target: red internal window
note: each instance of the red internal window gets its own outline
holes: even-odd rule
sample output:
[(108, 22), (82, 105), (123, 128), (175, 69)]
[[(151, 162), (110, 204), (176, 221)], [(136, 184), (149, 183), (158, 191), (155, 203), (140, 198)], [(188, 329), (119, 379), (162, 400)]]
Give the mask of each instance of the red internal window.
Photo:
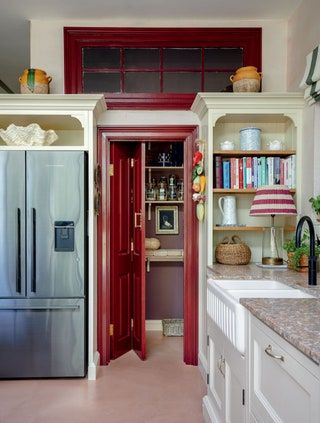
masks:
[(229, 77), (239, 66), (254, 65), (261, 71), (261, 28), (216, 28), (206, 29), (182, 28), (178, 29), (104, 28), (65, 28), (65, 93), (104, 93), (109, 108), (155, 108), (188, 109), (192, 103), (196, 93), (202, 91), (214, 91), (218, 92), (231, 90)]

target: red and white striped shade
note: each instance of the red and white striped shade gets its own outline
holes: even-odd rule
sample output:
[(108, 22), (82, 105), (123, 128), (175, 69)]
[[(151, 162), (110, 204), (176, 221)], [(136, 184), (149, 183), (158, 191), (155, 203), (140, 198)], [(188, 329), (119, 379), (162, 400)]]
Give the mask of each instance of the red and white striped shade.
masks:
[(264, 186), (257, 189), (254, 199), (251, 206), (250, 213), (251, 216), (268, 215), (296, 215), (297, 213), (295, 205), (292, 196), (288, 187), (284, 185), (273, 185), (269, 186)]

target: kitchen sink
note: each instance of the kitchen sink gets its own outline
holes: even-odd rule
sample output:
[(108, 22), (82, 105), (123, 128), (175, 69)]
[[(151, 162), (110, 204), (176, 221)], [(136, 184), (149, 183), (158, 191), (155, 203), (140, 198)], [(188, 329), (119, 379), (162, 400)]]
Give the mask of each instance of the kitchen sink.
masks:
[(312, 298), (312, 295), (274, 280), (217, 280), (209, 279), (207, 289), (207, 312), (210, 319), (212, 319), (213, 323), (218, 326), (223, 333), (240, 353), (245, 353), (246, 325), (246, 315), (247, 311), (239, 302), (241, 298)]

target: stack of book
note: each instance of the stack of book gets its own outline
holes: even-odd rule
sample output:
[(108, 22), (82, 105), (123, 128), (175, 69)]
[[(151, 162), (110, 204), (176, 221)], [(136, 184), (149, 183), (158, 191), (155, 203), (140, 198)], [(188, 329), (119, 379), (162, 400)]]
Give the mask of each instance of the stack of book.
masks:
[(276, 157), (249, 157), (225, 158), (221, 156), (215, 156), (214, 165), (215, 163), (215, 188), (234, 189), (256, 188), (267, 185), (274, 185), (276, 184), (285, 185), (292, 189), (296, 188), (296, 155), (291, 155), (286, 158)]

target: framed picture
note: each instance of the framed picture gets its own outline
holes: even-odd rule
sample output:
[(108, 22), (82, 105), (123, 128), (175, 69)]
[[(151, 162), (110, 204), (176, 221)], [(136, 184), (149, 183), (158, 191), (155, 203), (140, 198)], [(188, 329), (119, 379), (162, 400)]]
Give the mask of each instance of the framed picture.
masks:
[(156, 234), (179, 234), (178, 221), (178, 206), (156, 206), (155, 213), (156, 211)]

